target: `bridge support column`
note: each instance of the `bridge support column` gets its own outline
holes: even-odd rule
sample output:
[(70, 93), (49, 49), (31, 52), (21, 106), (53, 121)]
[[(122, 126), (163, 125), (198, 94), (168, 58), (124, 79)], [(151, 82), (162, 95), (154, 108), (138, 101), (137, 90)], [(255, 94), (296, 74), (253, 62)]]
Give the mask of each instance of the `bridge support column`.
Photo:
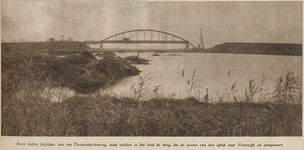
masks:
[(189, 47), (189, 43), (187, 43), (186, 46), (186, 51), (190, 51)]
[(103, 49), (103, 45), (104, 44), (100, 43), (100, 49)]

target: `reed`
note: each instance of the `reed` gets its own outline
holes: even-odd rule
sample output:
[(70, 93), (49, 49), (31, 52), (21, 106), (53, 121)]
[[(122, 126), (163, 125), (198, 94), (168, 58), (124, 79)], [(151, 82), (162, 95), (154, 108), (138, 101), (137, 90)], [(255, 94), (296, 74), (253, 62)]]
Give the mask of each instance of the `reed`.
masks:
[(16, 99), (14, 104), (5, 109), (5, 113), (10, 115), (3, 116), (2, 127), (2, 135), (20, 136), (301, 136), (302, 134), (302, 106), (290, 103), (263, 103), (241, 102), (228, 103), (226, 102), (212, 104), (200, 102), (196, 99), (192, 98), (184, 99), (180, 100), (155, 98), (148, 101), (139, 102), (131, 98), (99, 97), (94, 98), (77, 96), (68, 99), (60, 103), (51, 103), (36, 97), (24, 97), (25, 101)]
[(287, 73), (285, 77), (280, 77), (273, 83), (275, 88), (274, 92), (273, 93), (273, 98), (275, 102), (285, 102), (283, 103), (290, 102), (295, 102), (299, 103), (302, 102), (302, 81), (300, 80), (300, 76), (295, 76), (294, 73), (287, 71)]

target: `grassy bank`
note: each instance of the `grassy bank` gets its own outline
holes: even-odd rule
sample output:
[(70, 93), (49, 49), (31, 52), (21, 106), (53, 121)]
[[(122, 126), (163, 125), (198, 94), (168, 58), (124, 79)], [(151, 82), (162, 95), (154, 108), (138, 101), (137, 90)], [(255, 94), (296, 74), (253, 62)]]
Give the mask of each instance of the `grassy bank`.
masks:
[(139, 70), (116, 57), (112, 57), (107, 59), (98, 60), (89, 52), (85, 51), (78, 56), (76, 55), (68, 55), (63, 58), (59, 58), (51, 55), (41, 55), (33, 53), (17, 53), (14, 55), (2, 56), (2, 84), (6, 85), (1, 87), (5, 89), (19, 85), (18, 87), (32, 85), (33, 82), (37, 89), (42, 89), (46, 86), (57, 87), (67, 87), (73, 90), (77, 93), (81, 93), (83, 94), (95, 92), (102, 87), (108, 86), (120, 79), (127, 76), (137, 75), (139, 74)]
[(83, 51), (84, 49), (88, 49), (90, 48), (86, 45), (84, 43), (75, 41), (76, 42), (68, 41), (58, 41), (54, 42), (29, 42), (11, 43), (1, 43), (1, 54), (4, 55), (13, 54), (17, 52), (27, 52), (31, 51), (38, 52), (43, 50), (47, 50), (48, 51), (50, 49), (56, 50), (57, 49), (71, 49), (67, 51), (82, 49), (81, 50)]
[(73, 97), (66, 100), (61, 103), (51, 103), (42, 98), (36, 97), (28, 97), (23, 99), (11, 99), (9, 103), (2, 109), (2, 135), (19, 136), (302, 136), (302, 106), (289, 103), (254, 103), (248, 102), (218, 103), (214, 104), (198, 102), (196, 99), (192, 98), (182, 100), (164, 99), (152, 99), (147, 101), (138, 102), (129, 98), (118, 98), (98, 96), (94, 98), (84, 97)]
[(270, 55), (278, 55), (297, 56), (302, 56), (302, 44), (292, 44), (272, 43), (238, 43), (229, 42), (221, 44), (220, 44), (213, 47), (205, 50), (201, 50), (202, 52), (207, 53), (223, 53), (242, 54), (251, 54)]
[[(3, 136), (302, 136), (302, 104), (300, 100), (303, 98), (294, 99), (286, 83), (291, 83), (284, 80), (278, 83), (278, 87), (273, 94), (273, 98), (267, 102), (254, 102), (249, 92), (245, 93), (243, 101), (211, 103), (207, 101), (201, 101), (195, 98), (179, 99), (166, 98), (157, 96), (146, 101), (140, 101), (141, 94), (148, 94), (140, 91), (145, 89), (137, 89), (137, 94), (132, 97), (113, 97), (101, 95), (97, 93), (90, 96), (74, 96), (60, 102), (52, 102), (47, 98), (41, 96), (36, 88), (44, 85), (39, 82), (30, 82), (24, 83), (15, 87), (2, 87), (2, 122), (1, 127)], [(249, 90), (252, 95), (255, 90)]]

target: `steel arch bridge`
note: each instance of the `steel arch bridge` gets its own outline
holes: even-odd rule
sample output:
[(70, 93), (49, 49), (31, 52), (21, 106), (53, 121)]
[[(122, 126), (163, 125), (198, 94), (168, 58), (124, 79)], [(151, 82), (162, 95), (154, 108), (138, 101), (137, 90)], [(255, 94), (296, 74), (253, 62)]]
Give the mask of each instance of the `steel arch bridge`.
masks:
[(113, 43), (111, 44), (118, 43), (136, 43), (141, 44), (139, 43), (146, 44), (185, 44), (188, 49), (190, 44), (193, 48), (197, 48), (187, 40), (176, 35), (166, 32), (157, 30), (145, 29), (140, 29), (138, 30), (131, 30), (123, 32), (118, 33), (108, 37), (100, 41), (85, 41), (85, 44), (100, 44), (102, 48), (102, 44), (108, 44)]

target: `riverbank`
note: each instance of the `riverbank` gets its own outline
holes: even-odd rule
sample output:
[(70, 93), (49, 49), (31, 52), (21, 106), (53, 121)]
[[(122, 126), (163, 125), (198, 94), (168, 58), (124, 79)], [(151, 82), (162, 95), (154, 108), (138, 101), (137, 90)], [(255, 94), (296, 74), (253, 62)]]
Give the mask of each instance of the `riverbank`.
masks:
[(136, 101), (130, 98), (118, 98), (103, 96), (94, 97), (72, 97), (60, 103), (52, 103), (40, 97), (24, 97), (24, 99), (14, 98), (2, 104), (2, 136), (222, 136), (302, 136), (302, 105), (289, 103), (273, 103), (269, 102), (259, 103), (246, 102), (218, 103), (215, 104), (200, 102), (193, 98), (178, 100), (163, 98), (155, 98), (148, 101)]
[(131, 52), (139, 52), (144, 53), (142, 52), (161, 53), (213, 53), (234, 54), (244, 54), (265, 55), (273, 55), (294, 56), (302, 56), (302, 44), (295, 44), (273, 43), (240, 43), (226, 42), (228, 43), (219, 44), (213, 47), (206, 49), (189, 49), (191, 50), (187, 51), (184, 49), (130, 49), (108, 48), (101, 49), (97, 48), (93, 48), (89, 49), (93, 52), (96, 51), (96, 52), (109, 51), (122, 53)]
[(72, 89), (77, 93), (86, 94), (95, 92), (101, 88), (109, 86), (124, 77), (129, 76), (138, 75), (140, 71), (136, 67), (132, 66), (121, 59), (117, 57), (110, 57), (99, 60), (88, 51), (84, 51), (78, 55), (70, 54), (62, 58), (51, 55), (40, 55), (36, 53), (17, 53), (14, 55), (2, 56), (2, 85), (6, 85), (5, 88), (12, 87), (16, 85), (27, 87), (31, 82), (42, 85), (37, 87), (37, 90), (41, 89), (43, 90), (47, 85), (51, 87), (66, 87)]
[(302, 44), (295, 44), (275, 43), (238, 43), (229, 42), (221, 44), (220, 44), (208, 49), (204, 50), (202, 50), (204, 54), (205, 53), (223, 53), (242, 54), (247, 54), (266, 55), (277, 55), (296, 56), (302, 56)]
[(61, 55), (61, 53), (66, 52), (66, 54), (69, 53), (71, 53), (71, 51), (78, 51), (76, 52), (87, 50), (89, 49), (89, 47), (81, 42), (73, 41), (57, 41), (53, 42), (22, 42), (16, 43), (18, 42), (12, 43), (1, 43), (1, 54), (4, 55), (8, 55), (18, 53), (22, 53), (20, 52), (26, 53), (30, 52), (43, 53), (52, 53), (56, 54), (58, 51)]
[(282, 43), (245, 43), (229, 42), (217, 45), (213, 47), (206, 49), (190, 49), (188, 52), (184, 49), (130, 49), (108, 48), (101, 49), (99, 48), (91, 48), (82, 42), (57, 41), (55, 42), (35, 42), (13, 43), (1, 43), (1, 50), (2, 55), (14, 54), (16, 52), (30, 52), (28, 51), (43, 53), (52, 53), (52, 55), (56, 55), (77, 54), (85, 50), (86, 50), (92, 53), (98, 53), (108, 51), (121, 53), (132, 52), (137, 52), (144, 53), (142, 52), (161, 53), (185, 53), (183, 52), (192, 53), (212, 53), (235, 54), (243, 54), (266, 55), (274, 55), (297, 56), (302, 56), (302, 44)]

